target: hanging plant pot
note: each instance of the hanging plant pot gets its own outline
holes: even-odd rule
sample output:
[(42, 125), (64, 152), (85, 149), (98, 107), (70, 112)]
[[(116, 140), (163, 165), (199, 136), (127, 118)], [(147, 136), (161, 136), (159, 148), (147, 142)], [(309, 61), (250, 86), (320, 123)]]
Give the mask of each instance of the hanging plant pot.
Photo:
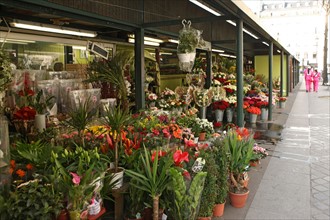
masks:
[(249, 189), (247, 192), (243, 193), (237, 193), (229, 192), (230, 202), (231, 200), (231, 205), (236, 208), (241, 208), (245, 206), (248, 196), (249, 192)]
[(178, 58), (180, 62), (186, 62), (184, 63), (190, 62), (194, 62), (196, 55), (196, 53), (178, 53), (177, 56), (178, 54)]

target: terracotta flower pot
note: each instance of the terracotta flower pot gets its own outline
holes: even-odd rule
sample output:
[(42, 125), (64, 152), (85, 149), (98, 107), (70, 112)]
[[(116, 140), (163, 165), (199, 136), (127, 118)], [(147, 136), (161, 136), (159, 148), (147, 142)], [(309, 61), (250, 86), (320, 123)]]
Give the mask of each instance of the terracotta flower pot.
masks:
[(225, 203), (221, 203), (223, 204), (215, 204), (214, 206), (213, 213), (213, 217), (221, 217), (223, 215), (224, 211), (224, 209)]
[(211, 220), (211, 217), (198, 217), (198, 220)]
[(205, 141), (206, 139), (206, 133), (205, 132), (201, 132), (199, 135), (199, 139), (197, 140), (201, 141)]
[(229, 192), (230, 202), (231, 200), (231, 205), (236, 208), (241, 208), (245, 206), (248, 196), (249, 192), (248, 190), (246, 193), (237, 193)]
[(250, 163), (249, 163), (251, 167), (256, 167), (259, 163), (260, 165), (260, 161), (258, 160), (254, 161), (250, 161)]

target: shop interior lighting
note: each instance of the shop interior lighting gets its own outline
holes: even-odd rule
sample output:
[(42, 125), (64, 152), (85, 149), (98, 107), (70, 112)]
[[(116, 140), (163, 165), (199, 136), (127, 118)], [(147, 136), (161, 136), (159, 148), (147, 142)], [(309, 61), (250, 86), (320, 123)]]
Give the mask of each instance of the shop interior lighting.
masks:
[(225, 50), (213, 49), (212, 48), (212, 52), (214, 52), (223, 53), (224, 51)]
[[(257, 39), (258, 39), (260, 38), (249, 31), (244, 28), (243, 27), (243, 32), (244, 32), (248, 34), (254, 38)], [(227, 22), (228, 23), (234, 26), (236, 26), (236, 23), (230, 20), (226, 20)]]
[(236, 56), (227, 54), (218, 54), (221, 56), (225, 57), (236, 58)]
[(178, 40), (170, 39), (167, 41), (173, 43), (178, 44), (180, 42)]
[(196, 0), (189, 0), (190, 2), (209, 12), (216, 16), (221, 16), (221, 14), (213, 9), (207, 6)]
[(279, 53), (281, 53), (281, 51), (279, 50), (276, 51)]
[(266, 46), (270, 46), (269, 45), (267, 42), (263, 41), (262, 43), (266, 45)]
[[(152, 42), (159, 43), (157, 44), (162, 43), (164, 42), (164, 41), (160, 39), (149, 37), (144, 37), (144, 41)], [(135, 35), (133, 34), (129, 34), (128, 37), (134, 39), (135, 39)]]
[(83, 46), (73, 45), (72, 48), (78, 50), (87, 50), (86, 46)]
[(41, 31), (55, 33), (71, 35), (87, 37), (95, 37), (97, 36), (96, 32), (86, 31), (84, 30), (83, 32), (82, 30), (69, 28), (46, 24), (37, 23), (24, 21), (15, 20), (9, 24), (13, 27), (25, 29)]
[(21, 44), (25, 44), (25, 45), (29, 43), (36, 43), (36, 41), (28, 40), (12, 39), (6, 38), (8, 39), (0, 38), (0, 42), (1, 42), (5, 41), (6, 43)]
[[(145, 39), (144, 43), (145, 45), (156, 46), (158, 47), (160, 44), (160, 43), (150, 41), (146, 41)], [(128, 41), (130, 43), (135, 43), (135, 39), (133, 38), (129, 38)]]

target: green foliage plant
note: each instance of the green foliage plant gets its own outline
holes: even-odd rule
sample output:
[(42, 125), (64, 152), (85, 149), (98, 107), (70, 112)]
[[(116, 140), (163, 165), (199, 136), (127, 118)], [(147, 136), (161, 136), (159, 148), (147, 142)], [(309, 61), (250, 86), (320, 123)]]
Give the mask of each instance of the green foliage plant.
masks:
[(253, 148), (254, 142), (253, 135), (249, 134), (243, 136), (239, 134), (236, 130), (230, 130), (226, 136), (224, 140), (225, 145), (227, 152), (229, 156), (230, 190), (231, 192), (238, 193), (246, 192), (248, 190), (244, 186), (242, 179), (243, 178), (243, 174), (246, 170), (253, 155)]
[[(167, 157), (161, 157), (155, 156), (153, 162), (150, 160), (151, 156), (148, 150), (144, 147), (144, 153), (139, 157), (142, 163), (142, 167), (136, 171), (132, 170), (126, 170), (125, 173), (132, 179), (130, 185), (149, 194), (153, 201), (153, 220), (158, 220), (159, 212), (159, 201), (162, 194), (166, 188), (169, 183), (170, 178), (167, 172), (170, 168), (173, 162)], [(158, 149), (155, 154), (158, 155)]]
[(23, 183), (15, 187), (13, 191), (9, 192), (9, 196), (7, 196), (5, 200), (4, 197), (0, 196), (0, 219), (32, 220), (38, 219), (39, 220), (47, 220), (56, 218), (56, 217), (63, 207), (62, 198), (60, 194), (56, 192), (53, 185), (44, 183), (40, 180), (36, 179), (31, 181)]
[(213, 141), (213, 145), (215, 156), (216, 163), (218, 166), (218, 170), (217, 187), (217, 191), (216, 204), (221, 204), (225, 203), (228, 193), (229, 188), (228, 183), (228, 175), (229, 177), (228, 168), (228, 155), (223, 140), (220, 136)]
[(168, 204), (171, 204), (169, 212), (171, 219), (182, 220), (187, 220), (196, 219), (197, 217), (199, 205), (201, 200), (201, 196), (204, 186), (205, 179), (208, 173), (203, 171), (196, 173), (190, 181), (185, 180), (181, 172), (173, 167), (168, 170), (170, 178), (170, 182), (167, 188), (167, 196)]
[(109, 126), (114, 134), (113, 133), (114, 140), (114, 144), (113, 142), (115, 153), (114, 158), (115, 156), (115, 171), (116, 173), (118, 169), (119, 159), (119, 148), (121, 144), (121, 134), (125, 127), (129, 125), (131, 123), (132, 119), (131, 115), (128, 109), (121, 109), (120, 106), (111, 109), (107, 109), (104, 118), (103, 116), (104, 124), (104, 125)]
[(211, 217), (212, 215), (218, 191), (217, 192), (218, 187), (217, 186), (218, 172), (219, 168), (215, 161), (214, 152), (210, 150), (204, 150), (206, 151), (201, 151), (201, 152), (200, 156), (204, 157), (206, 162), (204, 167), (203, 170), (207, 172), (207, 176), (206, 177), (203, 191), (201, 197), (201, 202), (198, 216), (201, 217)]

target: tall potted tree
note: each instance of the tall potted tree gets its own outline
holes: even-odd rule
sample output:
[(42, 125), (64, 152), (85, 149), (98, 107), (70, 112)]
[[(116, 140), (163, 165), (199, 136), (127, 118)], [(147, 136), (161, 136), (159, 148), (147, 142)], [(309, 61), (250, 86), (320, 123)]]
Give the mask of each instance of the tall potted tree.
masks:
[(218, 169), (219, 169), (217, 164), (216, 163), (213, 151), (207, 150), (209, 151), (202, 151), (200, 155), (205, 158), (206, 163), (203, 170), (207, 172), (207, 175), (205, 181), (204, 187), (201, 198), (201, 201), (198, 218), (200, 220), (211, 220), (213, 210), (217, 195), (217, 189)]
[(239, 208), (244, 207), (249, 193), (248, 189), (244, 183), (244, 173), (246, 170), (253, 155), (253, 148), (254, 142), (253, 135), (245, 128), (239, 128), (235, 130), (230, 130), (224, 140), (226, 149), (229, 156), (229, 166), (230, 188), (229, 193), (232, 206)]
[(225, 148), (223, 139), (219, 137), (213, 141), (213, 145), (214, 149), (216, 163), (218, 166), (218, 172), (217, 185), (216, 183), (217, 189), (217, 195), (213, 212), (213, 216), (216, 217), (220, 217), (223, 215), (224, 211), (224, 207), (228, 193), (229, 188), (228, 185), (228, 155)]

